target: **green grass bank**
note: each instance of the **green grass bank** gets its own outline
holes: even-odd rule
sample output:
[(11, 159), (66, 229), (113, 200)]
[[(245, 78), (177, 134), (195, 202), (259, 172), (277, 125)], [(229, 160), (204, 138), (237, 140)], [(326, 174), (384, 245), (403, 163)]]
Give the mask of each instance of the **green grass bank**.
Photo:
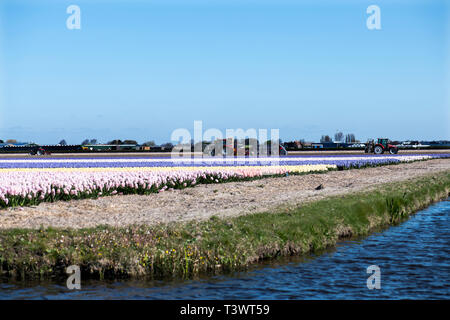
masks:
[(83, 277), (98, 278), (142, 277), (159, 278), (166, 277), (191, 278), (205, 274), (214, 274), (245, 269), (253, 263), (279, 256), (296, 255), (318, 251), (336, 244), (340, 239), (366, 235), (376, 228), (398, 223), (411, 214), (449, 196), (450, 188), (450, 170), (399, 183), (385, 184), (374, 191), (331, 197), (292, 209), (281, 209), (277, 212), (266, 212), (225, 219), (214, 217), (206, 221), (152, 226), (132, 226), (117, 228), (104, 226), (87, 229), (68, 229), (42, 228), (37, 230), (21, 229), (0, 230), (0, 271), (3, 276), (22, 278), (36, 278), (67, 277), (65, 270), (68, 265), (77, 265), (81, 267)]

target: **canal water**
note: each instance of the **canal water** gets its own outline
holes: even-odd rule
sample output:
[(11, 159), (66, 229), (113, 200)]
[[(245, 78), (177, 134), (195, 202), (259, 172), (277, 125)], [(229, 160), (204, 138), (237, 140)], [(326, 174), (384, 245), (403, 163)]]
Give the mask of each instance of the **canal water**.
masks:
[[(68, 290), (64, 281), (57, 283), (42, 283), (6, 282), (0, 283), (0, 299), (450, 299), (450, 201), (447, 199), (415, 214), (403, 223), (373, 234), (363, 239), (340, 242), (336, 248), (318, 254), (300, 258), (286, 258), (261, 264), (246, 272), (189, 281), (154, 281), (150, 282), (138, 281), (112, 282), (102, 281), (82, 281), (82, 290)], [(370, 276), (375, 276), (373, 272), (367, 273), (367, 268), (373, 265), (378, 266), (380, 271), (380, 289), (368, 289), (367, 283)]]

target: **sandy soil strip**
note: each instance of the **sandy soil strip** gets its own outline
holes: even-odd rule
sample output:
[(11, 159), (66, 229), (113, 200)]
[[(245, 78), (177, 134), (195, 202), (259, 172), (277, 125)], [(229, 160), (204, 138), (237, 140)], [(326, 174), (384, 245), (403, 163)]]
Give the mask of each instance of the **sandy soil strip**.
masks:
[[(214, 215), (227, 217), (258, 212), (275, 210), (284, 207), (298, 206), (306, 202), (320, 199), (332, 195), (344, 194), (373, 188), (381, 184), (398, 181), (402, 181), (428, 174), (450, 170), (450, 159), (437, 159), (404, 164), (356, 170), (335, 171), (324, 174), (312, 174), (301, 176), (292, 176), (280, 178), (270, 178), (248, 182), (237, 182), (212, 185), (199, 185), (193, 188), (170, 191), (149, 195), (130, 195), (52, 203), (43, 203), (36, 207), (10, 208), (0, 211), (0, 228), (38, 228), (42, 226), (73, 228), (93, 227), (99, 225), (125, 226), (131, 224), (153, 224), (206, 219)], [(322, 184), (324, 188), (320, 190), (314, 189)]]

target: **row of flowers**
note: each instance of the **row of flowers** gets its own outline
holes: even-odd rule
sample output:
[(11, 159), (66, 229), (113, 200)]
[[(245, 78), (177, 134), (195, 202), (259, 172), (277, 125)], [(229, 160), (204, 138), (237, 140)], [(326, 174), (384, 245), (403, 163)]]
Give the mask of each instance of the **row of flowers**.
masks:
[(189, 187), (201, 183), (216, 183), (259, 178), (270, 175), (298, 174), (312, 172), (323, 172), (331, 169), (344, 169), (369, 167), (446, 157), (450, 156), (443, 154), (429, 155), (369, 156), (287, 157), (275, 159), (261, 159), (257, 161), (244, 161), (237, 159), (194, 159), (190, 162), (180, 161), (173, 159), (71, 159), (22, 159), (0, 160), (0, 207), (34, 205), (44, 202), (48, 202), (104, 196), (118, 194), (145, 194)]
[(38, 169), (24, 171), (20, 169), (12, 170), (0, 170), (0, 207), (36, 205), (42, 202), (51, 202), (62, 200), (80, 199), (119, 194), (147, 194), (164, 191), (170, 189), (180, 189), (190, 187), (197, 184), (218, 183), (229, 181), (238, 181), (259, 178), (266, 176), (275, 176), (291, 174), (299, 174), (311, 172), (322, 172), (337, 168), (335, 165), (301, 165), (303, 166), (217, 167), (213, 168), (205, 167), (201, 168), (193, 167), (174, 170), (143, 170), (139, 168), (133, 168), (97, 170), (80, 170)]
[(435, 158), (449, 157), (450, 154), (433, 154), (429, 155), (363, 156), (320, 156), (265, 158), (180, 158), (176, 159), (170, 158), (163, 159), (143, 158), (120, 158), (76, 159), (18, 159), (0, 160), (0, 169), (28, 168), (107, 168), (105, 167), (118, 168), (137, 167), (141, 168), (150, 167), (160, 167), (209, 166), (213, 167), (218, 166), (282, 166), (311, 165), (324, 164), (347, 168), (369, 166), (373, 166), (430, 159)]

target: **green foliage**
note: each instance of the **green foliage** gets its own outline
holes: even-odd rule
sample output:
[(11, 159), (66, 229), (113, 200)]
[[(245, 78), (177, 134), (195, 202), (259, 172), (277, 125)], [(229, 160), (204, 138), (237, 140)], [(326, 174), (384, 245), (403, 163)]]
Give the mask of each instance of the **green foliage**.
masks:
[(107, 227), (103, 226), (86, 229), (71, 229), (41, 228), (36, 230), (10, 229), (0, 231), (0, 272), (21, 277), (48, 277), (56, 275), (65, 276), (65, 268), (70, 265), (79, 265), (85, 276), (101, 278), (117, 278), (126, 276), (143, 277), (176, 277), (189, 278), (204, 274), (213, 274), (246, 269), (252, 263), (282, 255), (302, 254), (317, 251), (333, 245), (341, 238), (366, 235), (375, 228), (393, 223), (397, 223), (412, 213), (425, 207), (434, 201), (448, 197), (450, 188), (450, 172), (444, 172), (401, 183), (390, 184), (373, 191), (343, 196), (336, 196), (309, 203), (294, 209), (281, 209), (276, 212), (267, 212), (224, 219), (214, 216), (207, 221), (148, 226)]

